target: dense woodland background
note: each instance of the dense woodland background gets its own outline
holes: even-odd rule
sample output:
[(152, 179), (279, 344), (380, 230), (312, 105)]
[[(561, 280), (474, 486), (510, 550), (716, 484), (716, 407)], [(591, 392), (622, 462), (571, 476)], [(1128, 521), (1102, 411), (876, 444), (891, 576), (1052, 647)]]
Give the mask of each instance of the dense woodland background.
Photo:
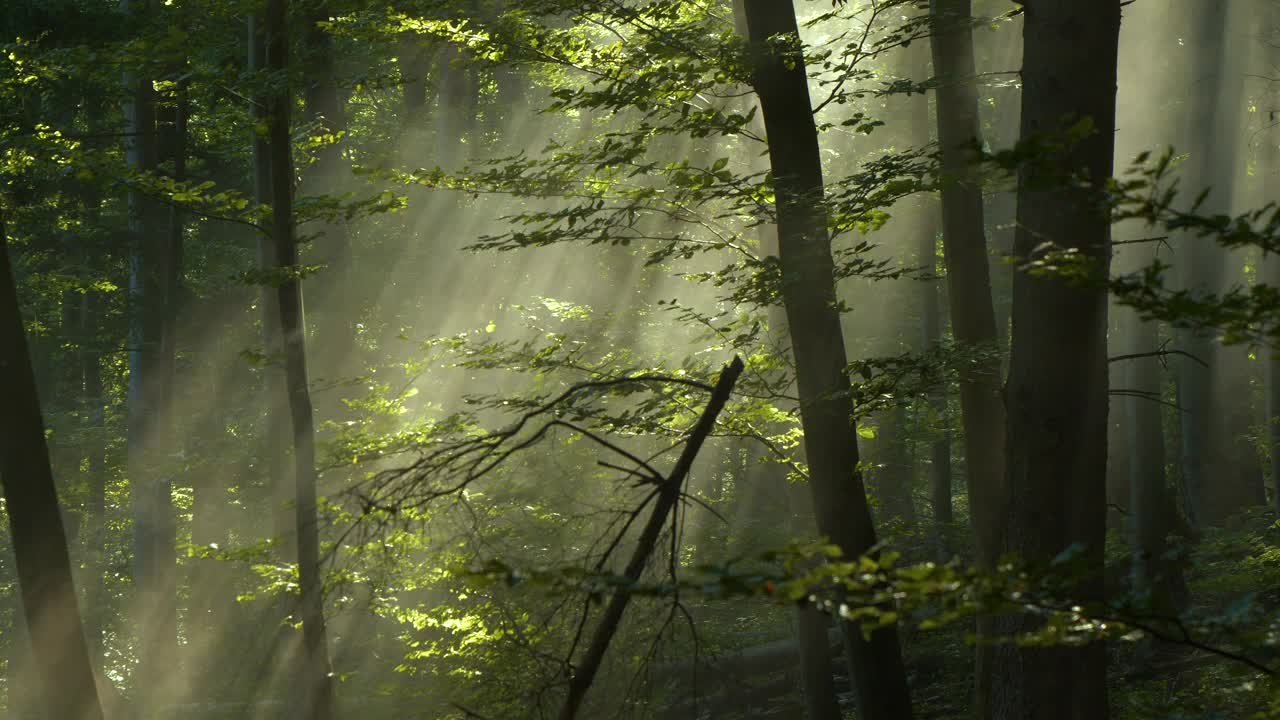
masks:
[(0, 11), (0, 466), (8, 533), (0, 536), (0, 705), (8, 718), (356, 718), (719, 718), (1071, 720), (1280, 717), (1280, 353), (1280, 1), (1266, 0), (349, 0), (8, 0)]

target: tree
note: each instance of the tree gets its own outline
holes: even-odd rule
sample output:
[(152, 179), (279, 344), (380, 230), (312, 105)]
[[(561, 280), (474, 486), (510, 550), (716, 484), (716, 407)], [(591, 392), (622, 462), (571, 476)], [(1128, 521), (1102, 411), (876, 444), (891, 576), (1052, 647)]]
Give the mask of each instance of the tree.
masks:
[[(1005, 409), (1002, 396), (1000, 346), (993, 303), (981, 181), (975, 169), (975, 152), (982, 142), (978, 103), (970, 0), (931, 0), (932, 30), (930, 38), (936, 83), (937, 123), (940, 151), (942, 232), (952, 332), (958, 347), (979, 354), (980, 360), (965, 365), (960, 375), (959, 386), (971, 526), (974, 532), (978, 562), (992, 568), (1000, 556), (1005, 496), (1004, 477)], [(983, 715), (991, 645), (980, 642), (975, 649), (978, 714)], [(986, 619), (979, 619), (979, 635), (987, 634)]]
[[(836, 290), (817, 131), (811, 109), (806, 71), (793, 4), (777, 0), (744, 0), (744, 15), (755, 64), (753, 84), (758, 95), (767, 134), (776, 205), (782, 302), (786, 313), (795, 365), (805, 452), (818, 529), (851, 558), (869, 552), (877, 541), (858, 464), (858, 446)], [(840, 623), (861, 716), (869, 720), (907, 720), (913, 715), (896, 629), (892, 627), (876, 630), (865, 639), (855, 622), (845, 619)]]
[[(176, 533), (172, 494), (172, 477), (165, 472), (165, 453), (171, 450), (170, 392), (174, 365), (174, 298), (167, 295), (177, 287), (177, 257), (172, 228), (166, 229), (163, 208), (143, 190), (136, 187), (129, 193), (129, 320), (128, 465), (134, 526), (134, 580), (145, 618), (139, 618), (140, 640), (144, 649), (140, 654), (139, 687), (147, 697), (159, 693), (174, 663), (177, 639), (177, 602)], [(148, 177), (157, 173), (162, 160), (160, 146), (161, 127), (154, 78), (145, 73), (125, 75), (125, 85), (131, 96), (125, 110), (125, 148), (131, 170)], [(121, 0), (122, 11), (145, 21), (156, 11), (148, 1)], [(142, 699), (144, 709), (151, 701), (150, 697)]]
[[(273, 241), (281, 335), (285, 366), (285, 379), (291, 420), (295, 487), (294, 499), (303, 642), (296, 690), (299, 716), (313, 720), (328, 720), (333, 717), (333, 691), (324, 614), (323, 584), (318, 523), (315, 426), (307, 372), (306, 338), (292, 202), (294, 172), (291, 145), (290, 118), (291, 95), (287, 81), (273, 94), (269, 108), (268, 148), (272, 194), (271, 235)], [(266, 15), (266, 66), (279, 78), (288, 77), (288, 0), (268, 0)]]
[(1000, 393), (1000, 362), (988, 258), (981, 183), (974, 164), (981, 139), (969, 0), (933, 0), (932, 54), (936, 82), (937, 116), (943, 185), (941, 191), (942, 231), (952, 329), (957, 345), (986, 355), (966, 368), (960, 379), (960, 394), (971, 517), (980, 561), (991, 566), (999, 555), (1004, 469), (1004, 432), (1005, 412)]
[[(1183, 492), (1187, 518), (1195, 529), (1219, 524), (1243, 508), (1264, 502), (1260, 463), (1247, 437), (1254, 422), (1248, 401), (1250, 371), (1244, 347), (1220, 347), (1210, 328), (1187, 328), (1178, 333), (1179, 349), (1186, 353), (1178, 359), (1178, 402), (1180, 406)], [(1195, 81), (1187, 88), (1184, 138), (1190, 149), (1185, 175), (1189, 187), (1209, 192), (1197, 209), (1206, 214), (1229, 213), (1235, 191), (1244, 183), (1239, 139), (1246, 108), (1242, 69), (1230, 46), (1236, 14), (1229, 8), (1210, 2), (1196, 2), (1187, 6), (1183, 22), (1190, 38), (1189, 68), (1214, 68), (1209, 76)], [(1220, 293), (1239, 281), (1244, 258), (1194, 234), (1179, 233), (1173, 240), (1180, 286), (1198, 293)]]
[[(1106, 499), (1107, 357), (1107, 295), (1101, 282), (1082, 282), (1025, 268), (1015, 277), (1010, 368), (1007, 389), (1007, 466), (1005, 507), (1008, 525), (1002, 549), (1031, 562), (1045, 563), (1073, 548), (1080, 553), (1080, 568), (1072, 586), (1081, 603), (1101, 601)], [(1031, 155), (1019, 170), (1016, 256), (1025, 263), (1057, 252), (1081, 256), (1089, 271), (1106, 278), (1110, 256), (1110, 218), (1102, 199), (1112, 168), (1120, 7), (1118, 0), (1033, 0), (1025, 6), (1021, 142)], [(1003, 720), (1099, 720), (1108, 717), (1105, 647), (1096, 641), (1077, 647), (1036, 648), (1008, 643), (1000, 645), (991, 662), (989, 712)], [(1039, 622), (1030, 615), (1002, 616), (995, 625), (1003, 636), (1033, 629)]]
[(72, 577), (72, 570), (41, 415), (8, 248), (4, 217), (0, 214), (0, 405), (7, 409), (0, 415), (0, 477), (17, 565), (20, 592), (43, 707), (48, 717), (82, 720), (101, 720), (103, 716)]

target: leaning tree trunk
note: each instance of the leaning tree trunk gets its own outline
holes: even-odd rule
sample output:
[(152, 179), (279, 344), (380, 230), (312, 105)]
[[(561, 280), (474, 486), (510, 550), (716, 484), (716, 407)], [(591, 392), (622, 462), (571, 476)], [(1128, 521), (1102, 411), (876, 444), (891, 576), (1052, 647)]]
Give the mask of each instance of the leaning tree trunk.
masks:
[(0, 216), (0, 408), (0, 475), (17, 570), (20, 596), (43, 707), (47, 717), (74, 720), (101, 720), (103, 716), (72, 578), (72, 570), (44, 430), (12, 269), (9, 261), (4, 222)]
[(638, 583), (656, 550), (660, 534), (668, 525), (668, 519), (676, 510), (693, 463), (707, 438), (714, 429), (719, 415), (727, 403), (744, 366), (741, 358), (735, 357), (721, 372), (707, 405), (689, 435), (682, 453), (666, 478), (658, 478), (657, 495), (649, 517), (637, 541), (623, 574), (629, 585), (620, 586), (610, 599), (594, 631), (582, 659), (574, 666), (566, 698), (559, 714), (560, 720), (575, 720), (620, 625), (632, 595), (630, 586)]
[[(745, 0), (743, 6), (749, 40), (755, 52), (753, 82), (760, 101), (768, 139), (776, 202), (783, 303), (789, 327), (796, 370), (805, 451), (818, 528), (850, 558), (869, 552), (877, 542), (859, 466), (845, 351), (837, 299), (817, 132), (809, 98), (806, 67), (799, 52), (769, 48), (794, 47), (793, 43), (773, 44), (768, 41), (778, 35), (796, 41), (800, 40), (791, 0)], [(867, 720), (909, 720), (912, 710), (896, 628), (888, 627), (864, 636), (856, 623), (845, 620), (841, 624), (862, 719)]]
[(268, 135), (272, 197), (271, 235), (274, 245), (275, 269), (280, 273), (277, 297), (284, 355), (288, 401), (292, 423), (295, 484), (294, 498), (303, 642), (300, 671), (297, 676), (297, 717), (312, 720), (331, 720), (334, 700), (324, 614), (318, 523), (315, 431), (313, 411), (308, 384), (304, 320), (292, 204), (294, 170), (291, 149), (290, 114), (291, 94), (288, 84), (288, 0), (268, 0), (266, 18), (267, 66), (284, 86), (271, 97)]
[[(1107, 361), (1107, 298), (1103, 283), (1076, 283), (1065, 278), (1020, 272), (1015, 277), (1010, 369), (1007, 390), (1007, 532), (1003, 550), (1028, 561), (1047, 562), (1072, 545), (1081, 547), (1079, 575), (1072, 580), (1073, 597), (1082, 604), (1102, 600), (1106, 505)], [(1104, 186), (1112, 171), (1120, 0), (1027, 0), (1025, 18), (1021, 139), (1029, 144), (1046, 137), (1060, 139), (1068, 128), (1092, 128), (1088, 135), (1065, 151), (1040, 157), (1020, 169), (1015, 253), (1023, 263), (1042, 251), (1044, 242), (1074, 253), (1104, 277), (1110, 268), (1110, 217), (1103, 206)], [(1105, 720), (1108, 716), (1105, 646), (1099, 641), (1076, 647), (1027, 647), (1010, 642), (998, 646), (991, 665), (989, 716), (1003, 720)], [(996, 628), (1009, 635), (1035, 629), (1041, 621), (1027, 614), (1000, 617)]]

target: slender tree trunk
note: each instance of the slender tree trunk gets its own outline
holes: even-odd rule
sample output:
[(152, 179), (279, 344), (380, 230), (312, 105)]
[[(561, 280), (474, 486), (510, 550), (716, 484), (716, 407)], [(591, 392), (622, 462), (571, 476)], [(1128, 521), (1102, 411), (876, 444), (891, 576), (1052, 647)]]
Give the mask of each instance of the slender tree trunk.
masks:
[[(1082, 603), (1103, 599), (1103, 547), (1105, 538), (1107, 385), (1107, 297), (1101, 284), (1083, 284), (1021, 272), (1015, 277), (1010, 368), (1007, 390), (1007, 533), (1003, 549), (1027, 561), (1046, 562), (1070, 546), (1082, 546), (1080, 577), (1073, 584), (1074, 596)], [(1102, 205), (1102, 185), (1111, 174), (1114, 143), (1120, 0), (1027, 0), (1025, 18), (1021, 139), (1027, 143), (1047, 134), (1052, 138), (1078, 121), (1092, 122), (1093, 132), (1068, 150), (1024, 166), (1019, 174), (1018, 221), (1015, 250), (1020, 260), (1029, 260), (1046, 241), (1079, 253), (1105, 275), (1110, 260), (1110, 220)], [(990, 717), (1006, 720), (1105, 720), (1108, 716), (1105, 647), (1097, 642), (1078, 647), (1032, 648), (1009, 643), (998, 646), (990, 668)], [(996, 625), (1003, 635), (1033, 629), (1040, 621), (1028, 615), (1003, 616)], [(1080, 188), (1067, 178), (1084, 178), (1089, 185)]]
[[(755, 52), (754, 83), (765, 123), (775, 190), (783, 300), (795, 359), (805, 451), (818, 528), (850, 558), (870, 551), (877, 541), (858, 464), (858, 444), (853, 421), (847, 365), (836, 292), (817, 132), (808, 92), (806, 67), (798, 54), (769, 50), (770, 37), (800, 38), (791, 0), (745, 0), (743, 6), (749, 40)], [(863, 720), (910, 720), (912, 709), (896, 628), (883, 628), (864, 638), (856, 622), (840, 622)]]
[(0, 406), (6, 409), (0, 413), (0, 474), (15, 557), (24, 619), (30, 636), (35, 675), (46, 717), (79, 720), (101, 720), (103, 716), (72, 578), (72, 568), (50, 462), (33, 371), (28, 352), (14, 278), (9, 259), (4, 220), (0, 216)]
[[(1132, 557), (1131, 577), (1134, 595), (1148, 598), (1153, 608), (1162, 612), (1181, 612), (1187, 592), (1180, 565), (1168, 559), (1168, 535), (1179, 530), (1176, 505), (1166, 483), (1162, 398), (1164, 374), (1159, 358), (1154, 356), (1124, 361), (1123, 387), (1132, 394), (1120, 401), (1126, 404), (1129, 486), (1128, 526)], [(1154, 322), (1143, 320), (1133, 311), (1127, 309), (1121, 312), (1121, 336), (1126, 339), (1125, 354), (1152, 353), (1159, 349), (1158, 327)]]
[[(1107, 526), (1123, 532), (1128, 526), (1128, 522), (1131, 517), (1130, 498), (1130, 485), (1131, 471), (1130, 464), (1129, 432), (1132, 420), (1129, 416), (1130, 405), (1126, 402), (1109, 402), (1108, 421), (1106, 491), (1107, 509)], [(1127, 343), (1121, 324), (1116, 324), (1109, 334), (1108, 355), (1120, 355)], [(1121, 363), (1110, 363), (1109, 368), (1109, 388), (1127, 388), (1125, 373), (1129, 366)]]
[(268, 135), (272, 194), (271, 232), (275, 253), (275, 266), (283, 275), (277, 291), (285, 364), (288, 401), (292, 423), (297, 540), (303, 644), (302, 667), (297, 679), (298, 717), (313, 720), (331, 720), (334, 700), (324, 614), (317, 503), (317, 480), (314, 418), (308, 383), (305, 332), (301, 284), (295, 273), (298, 263), (292, 207), (294, 169), (292, 160), (290, 118), (291, 93), (288, 86), (288, 0), (267, 0), (267, 66), (284, 87), (271, 98)]
[[(1270, 472), (1272, 483), (1272, 504), (1277, 516), (1280, 516), (1280, 349), (1272, 348), (1267, 351), (1266, 399), (1267, 417), (1267, 432), (1269, 451)], [(1266, 283), (1273, 287), (1280, 287), (1280, 258), (1272, 254), (1265, 258)]]
[(86, 417), (86, 434), (90, 439), (86, 454), (86, 477), (88, 492), (85, 507), (86, 523), (85, 548), (89, 557), (88, 586), (85, 593), (85, 614), (86, 638), (95, 668), (102, 670), (104, 647), (104, 622), (107, 615), (106, 560), (106, 501), (105, 414), (101, 356), (97, 346), (96, 330), (100, 321), (100, 294), (86, 291), (82, 296), (79, 360), (83, 381), (83, 401)]
[[(1265, 413), (1269, 454), (1269, 468), (1272, 485), (1272, 505), (1276, 515), (1280, 518), (1280, 347), (1266, 348), (1265, 403)], [(1275, 135), (1271, 134), (1263, 141), (1260, 163), (1264, 178), (1264, 195), (1270, 201), (1280, 195), (1280, 153)], [(1267, 32), (1264, 36), (1268, 41), (1269, 53), (1265, 56), (1274, 64), (1280, 60), (1280, 6), (1273, 2), (1268, 2)], [(1280, 256), (1265, 253), (1262, 262), (1263, 281), (1271, 287), (1280, 288)], [(1268, 117), (1273, 121), (1280, 116), (1280, 90), (1273, 82), (1266, 96), (1270, 110)]]
[[(951, 447), (951, 436), (948, 428), (946, 390), (945, 384), (931, 390), (928, 399), (929, 425), (933, 432), (933, 438), (929, 445), (929, 486), (939, 557), (947, 556), (942, 526), (953, 522)], [(916, 265), (932, 276), (938, 266), (937, 240), (940, 230), (941, 215), (937, 196), (929, 195), (917, 200), (912, 216), (911, 232), (916, 241)], [(943, 340), (943, 326), (938, 284), (934, 279), (918, 283), (921, 330), (916, 346), (919, 352), (927, 351)], [(913, 95), (907, 110), (911, 146), (924, 148), (932, 142), (932, 116), (928, 93)], [(918, 43), (907, 51), (912, 53), (911, 80), (918, 82), (932, 77), (930, 48)]]
[[(1186, 11), (1188, 34), (1192, 49), (1187, 120), (1183, 142), (1190, 151), (1184, 185), (1190, 191), (1211, 190), (1202, 212), (1230, 212), (1237, 159), (1238, 112), (1242, 110), (1242, 86), (1232, 55), (1227, 49), (1230, 8), (1210, 0), (1197, 0)], [(1181, 469), (1184, 503), (1188, 519), (1194, 529), (1217, 524), (1235, 509), (1231, 485), (1237, 473), (1227, 450), (1238, 429), (1225, 422), (1228, 409), (1214, 397), (1225, 371), (1223, 355), (1208, 331), (1192, 328), (1179, 331), (1179, 348), (1190, 355), (1178, 361), (1178, 391), (1181, 426)], [(1196, 292), (1218, 292), (1224, 287), (1226, 252), (1204, 239), (1188, 234), (1174, 239), (1181, 286)], [(1229, 405), (1246, 402), (1247, 395), (1222, 399)]]
[[(315, 124), (333, 139), (318, 150), (314, 165), (303, 176), (303, 191), (310, 195), (337, 195), (342, 188), (344, 163), (341, 136), (347, 131), (346, 100), (338, 82), (338, 62), (333, 37), (321, 26), (330, 13), (328, 0), (318, 0), (307, 13), (304, 43), (308, 81), (303, 90), (307, 121)], [(317, 260), (325, 265), (326, 281), (312, 292), (317, 350), (314, 370), (318, 377), (332, 380), (346, 375), (359, 312), (355, 305), (351, 274), (351, 241), (346, 223), (322, 221), (312, 246)], [(335, 406), (324, 409), (331, 412), (339, 409)]]
[[(289, 440), (286, 424), (288, 409), (282, 366), (283, 351), (280, 336), (280, 315), (277, 287), (265, 282), (259, 289), (259, 303), (262, 347), (267, 360), (263, 368), (264, 425), (263, 444), (264, 473), (272, 493), (272, 533), (280, 558), (296, 557), (296, 528), (293, 506), (293, 486), (287, 476), (287, 458), (284, 450)], [(271, 168), (267, 132), (270, 98), (260, 93), (250, 102), (255, 125), (252, 135), (253, 179), (253, 193), (256, 203), (266, 206), (272, 203)], [(260, 74), (266, 72), (266, 44), (262, 18), (250, 14), (248, 24), (249, 70)], [(260, 233), (257, 238), (257, 260), (260, 270), (267, 271), (275, 266), (275, 252), (269, 233)], [(265, 84), (265, 77), (258, 81)]]
[(959, 380), (970, 511), (980, 562), (990, 566), (999, 556), (1004, 509), (1004, 434), (1005, 412), (1001, 397), (1000, 362), (991, 288), (981, 185), (974, 168), (973, 148), (981, 143), (969, 0), (933, 0), (934, 28), (931, 36), (934, 73), (938, 80), (937, 99), (938, 136), (942, 152), (943, 187), (941, 193), (943, 241), (953, 336), (962, 349), (986, 354), (981, 361), (970, 364)]
[(878, 519), (882, 527), (886, 521), (915, 522), (916, 516), (912, 492), (913, 464), (909, 445), (904, 438), (907, 434), (907, 417), (905, 404), (896, 403), (879, 414), (876, 437), (871, 443), (868, 454), (872, 468), (867, 473), (868, 484), (878, 503)]
[[(129, 197), (130, 272), (129, 287), (129, 354), (127, 463), (134, 527), (133, 570), (137, 599), (140, 650), (136, 685), (139, 689), (138, 707), (145, 713), (163, 691), (164, 678), (171, 677), (177, 648), (176, 559), (174, 544), (170, 541), (174, 524), (171, 481), (164, 470), (170, 404), (165, 394), (171, 384), (166, 375), (173, 370), (165, 335), (172, 316), (166, 305), (171, 237), (166, 233), (163, 214), (156, 202), (133, 190)], [(143, 173), (156, 172), (159, 162), (159, 132), (155, 92), (150, 78), (127, 76), (124, 81), (132, 97), (125, 109), (127, 159), (132, 170)], [(146, 0), (121, 0), (124, 13), (153, 11)]]
[[(1001, 346), (992, 299), (989, 254), (985, 232), (982, 188), (974, 167), (974, 148), (982, 143), (977, 90), (970, 0), (931, 0), (933, 23), (931, 41), (934, 73), (938, 83), (936, 93), (938, 137), (942, 155), (943, 185), (941, 191), (942, 229), (952, 333), (960, 350), (979, 354), (979, 361), (967, 364), (959, 379), (959, 388), (970, 518), (979, 564), (991, 569), (999, 558), (1005, 520), (1005, 409), (1001, 392)], [(986, 717), (992, 646), (981, 642), (975, 647), (975, 707), (977, 717)], [(977, 627), (979, 638), (988, 635), (990, 619), (979, 617)]]

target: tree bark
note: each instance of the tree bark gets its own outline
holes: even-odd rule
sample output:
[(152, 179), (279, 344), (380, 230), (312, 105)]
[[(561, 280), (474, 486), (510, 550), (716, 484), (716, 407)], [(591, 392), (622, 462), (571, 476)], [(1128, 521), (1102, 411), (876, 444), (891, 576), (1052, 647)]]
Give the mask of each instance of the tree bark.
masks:
[(0, 216), (0, 406), (6, 409), (0, 413), (0, 474), (16, 563), (24, 619), (28, 630), (40, 696), (47, 717), (81, 720), (101, 720), (103, 716), (72, 577), (72, 568), (50, 462), (32, 365), (29, 357), (13, 272), (10, 264), (4, 221)]
[[(1046, 563), (1070, 546), (1081, 548), (1079, 576), (1072, 584), (1075, 600), (1082, 605), (1103, 599), (1103, 548), (1105, 537), (1107, 392), (1107, 298), (1102, 283), (1075, 283), (1063, 278), (1019, 272), (1015, 277), (1010, 368), (1007, 389), (1007, 532), (1003, 550), (1030, 562)], [(1018, 216), (1015, 251), (1021, 262), (1033, 257), (1044, 242), (1078, 252), (1097, 273), (1108, 273), (1110, 256), (1110, 219), (1102, 204), (1102, 187), (1111, 174), (1114, 143), (1120, 0), (1028, 0), (1025, 6), (1021, 139), (1029, 144), (1042, 137), (1054, 137), (1079, 122), (1092, 123), (1092, 132), (1065, 152), (1037, 158), (1019, 171)], [(1108, 716), (1105, 646), (1100, 641), (1077, 647), (1026, 648), (1010, 642), (997, 646), (990, 668), (989, 716), (1003, 720), (1105, 720)], [(1026, 614), (1001, 617), (996, 624), (1003, 637), (1036, 628), (1039, 620)]]
[(268, 0), (266, 17), (267, 67), (284, 85), (270, 100), (268, 136), (272, 195), (271, 233), (274, 246), (275, 268), (281, 272), (277, 295), (285, 363), (286, 384), (292, 426), (295, 485), (294, 499), (303, 642), (302, 663), (297, 679), (297, 716), (311, 720), (331, 720), (334, 700), (323, 605), (323, 583), (318, 526), (315, 427), (307, 374), (306, 336), (301, 283), (296, 273), (298, 262), (292, 207), (294, 169), (292, 158), (290, 120), (291, 91), (288, 86), (288, 0)]
[[(791, 51), (770, 50), (769, 39), (778, 36), (799, 42), (799, 32), (791, 0), (744, 0), (743, 9), (755, 63), (753, 83), (761, 105), (769, 146), (776, 204), (783, 304), (786, 312), (795, 363), (805, 450), (818, 528), (851, 559), (870, 551), (877, 541), (858, 464), (858, 445), (853, 421), (847, 363), (837, 299), (818, 139), (803, 58)], [(883, 628), (864, 638), (856, 622), (840, 622), (859, 703), (859, 716), (865, 720), (910, 720), (912, 709), (896, 628)]]

